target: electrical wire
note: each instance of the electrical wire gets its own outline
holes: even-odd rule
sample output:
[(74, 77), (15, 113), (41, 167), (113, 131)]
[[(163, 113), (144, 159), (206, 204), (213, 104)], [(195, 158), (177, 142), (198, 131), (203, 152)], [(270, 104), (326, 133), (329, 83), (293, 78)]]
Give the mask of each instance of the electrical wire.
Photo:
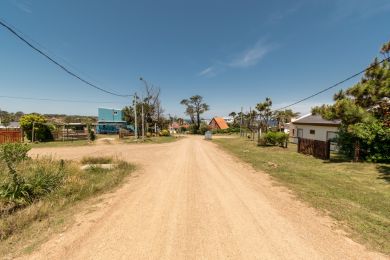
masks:
[(354, 74), (351, 76), (329, 87), (315, 93), (305, 98), (299, 100), (289, 105), (282, 107), (278, 109), (274, 110), (275, 111), (283, 110), (287, 108), (295, 105), (314, 97), (344, 83), (352, 79), (369, 70), (382, 63), (386, 61), (390, 61), (390, 57), (388, 58), (386, 58), (377, 63), (374, 63), (374, 64), (359, 72)]
[(71, 71), (63, 65), (58, 62), (52, 58), (47, 54), (31, 43), (22, 36), (12, 28), (0, 19), (0, 25), (7, 29), (9, 31), (26, 44), (34, 50), (43, 56), (63, 70), (68, 74), (86, 84), (98, 90), (106, 93), (109, 94), (120, 97), (129, 97), (132, 95), (128, 95), (120, 94), (104, 89), (84, 79)]
[(46, 98), (38, 98), (26, 97), (8, 96), (4, 95), (0, 95), (0, 98), (5, 98), (23, 100), (30, 100), (45, 101), (60, 102), (79, 103), (88, 103), (99, 104), (103, 103), (110, 104), (116, 104), (119, 102), (103, 101), (99, 102), (95, 101), (79, 100), (58, 99)]

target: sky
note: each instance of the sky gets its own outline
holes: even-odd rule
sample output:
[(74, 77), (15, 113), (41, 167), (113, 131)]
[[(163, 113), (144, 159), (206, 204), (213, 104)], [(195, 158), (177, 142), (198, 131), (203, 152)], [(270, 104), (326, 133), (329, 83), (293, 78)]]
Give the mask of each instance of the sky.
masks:
[[(211, 109), (203, 117), (224, 116), (233, 111), (248, 110), (267, 97), (271, 98), (275, 109), (287, 105), (329, 86), (367, 67), (376, 56), (380, 57), (379, 48), (390, 39), (390, 0), (297, 0), (293, 1), (217, 0), (167, 0), (163, 1), (87, 0), (0, 0), (0, 19), (10, 25), (25, 37), (72, 71), (102, 88), (119, 93), (127, 94), (142, 91), (144, 85), (138, 78), (143, 77), (148, 83), (160, 88), (162, 104), (166, 114), (183, 116), (184, 107), (179, 104), (181, 100), (197, 94), (202, 96)], [(65, 73), (0, 26), (0, 97), (0, 109), (10, 111), (88, 115), (97, 115), (97, 107), (121, 108), (130, 103), (130, 98), (112, 96), (92, 88)], [(341, 88), (350, 87), (360, 79), (356, 78), (335, 89), (292, 107), (295, 112), (308, 113), (312, 106), (331, 103), (333, 94)], [(76, 102), (53, 101), (7, 98), (3, 96), (80, 101)]]

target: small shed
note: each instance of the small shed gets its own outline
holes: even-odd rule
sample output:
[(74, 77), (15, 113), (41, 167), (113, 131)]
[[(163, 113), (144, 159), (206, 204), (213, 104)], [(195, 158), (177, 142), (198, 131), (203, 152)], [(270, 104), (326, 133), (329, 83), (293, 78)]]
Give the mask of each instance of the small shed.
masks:
[(209, 126), (214, 130), (221, 130), (228, 129), (229, 127), (224, 118), (220, 117), (215, 117), (210, 121)]

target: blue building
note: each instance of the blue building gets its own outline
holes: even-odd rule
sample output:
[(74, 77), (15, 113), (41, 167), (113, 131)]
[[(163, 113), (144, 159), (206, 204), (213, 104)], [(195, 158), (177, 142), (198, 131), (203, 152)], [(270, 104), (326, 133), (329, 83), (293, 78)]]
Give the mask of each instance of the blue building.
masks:
[(119, 129), (122, 128), (128, 129), (126, 122), (124, 118), (122, 110), (118, 109), (106, 108), (98, 108), (98, 122), (96, 128), (96, 133), (101, 134), (117, 134), (119, 133)]

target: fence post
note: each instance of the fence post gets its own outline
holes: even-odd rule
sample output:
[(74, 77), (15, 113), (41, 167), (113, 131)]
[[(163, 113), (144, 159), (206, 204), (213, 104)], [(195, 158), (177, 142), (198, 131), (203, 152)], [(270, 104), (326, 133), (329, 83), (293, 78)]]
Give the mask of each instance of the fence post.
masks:
[(300, 145), (301, 141), (300, 143), (300, 137), (296, 137), (298, 138), (298, 146), (297, 144), (298, 154), (300, 151)]
[(330, 160), (330, 140), (327, 140), (326, 143), (326, 159), (329, 160)]

